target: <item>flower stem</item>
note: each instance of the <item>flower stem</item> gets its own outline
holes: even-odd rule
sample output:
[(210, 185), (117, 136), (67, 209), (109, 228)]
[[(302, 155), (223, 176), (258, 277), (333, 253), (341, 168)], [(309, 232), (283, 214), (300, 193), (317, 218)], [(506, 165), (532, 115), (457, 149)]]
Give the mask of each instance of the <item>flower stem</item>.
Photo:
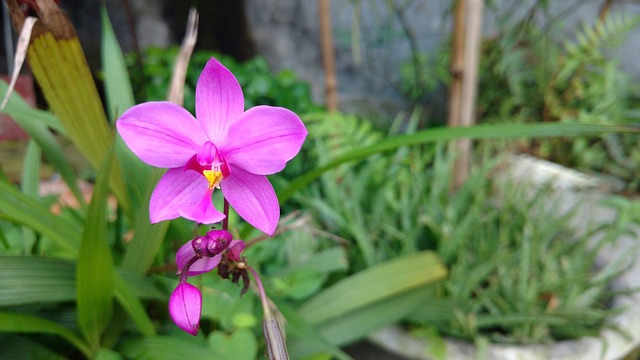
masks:
[(259, 291), (264, 314), (266, 315), (271, 312), (270, 311), (268, 304), (267, 297), (265, 292), (261, 281), (255, 269), (254, 270), (251, 266), (247, 266), (247, 269), (252, 273)]
[(223, 220), (222, 228), (223, 230), (228, 231), (229, 213), (229, 204), (226, 198), (222, 198), (224, 199), (223, 206), (223, 210), (225, 217)]
[(184, 268), (180, 269), (180, 275), (179, 284), (183, 284), (183, 283), (187, 282), (188, 274), (190, 268), (195, 262), (201, 258), (201, 256), (194, 256), (185, 264)]
[(259, 291), (264, 314), (263, 323), (263, 334), (265, 338), (268, 358), (272, 360), (289, 360), (289, 356), (286, 344), (286, 337), (281, 319), (273, 314), (269, 304), (269, 300), (267, 297), (260, 279), (256, 271), (251, 267), (247, 265), (247, 269), (252, 273)]

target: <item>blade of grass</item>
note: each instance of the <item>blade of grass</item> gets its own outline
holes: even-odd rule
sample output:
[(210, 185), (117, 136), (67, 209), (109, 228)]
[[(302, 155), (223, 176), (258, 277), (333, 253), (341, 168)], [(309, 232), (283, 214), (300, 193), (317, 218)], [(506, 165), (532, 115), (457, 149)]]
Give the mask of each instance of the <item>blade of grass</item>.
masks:
[(60, 336), (71, 343), (87, 357), (89, 358), (92, 353), (88, 345), (81, 340), (79, 336), (66, 328), (51, 321), (29, 315), (16, 313), (0, 312), (0, 332), (29, 333), (45, 333)]
[(373, 154), (394, 150), (400, 147), (426, 143), (447, 141), (464, 138), (477, 139), (503, 139), (532, 138), (597, 135), (607, 133), (638, 132), (639, 128), (631, 126), (617, 126), (570, 123), (537, 123), (535, 124), (486, 124), (467, 127), (451, 128), (443, 127), (424, 130), (409, 134), (398, 135), (384, 139), (372, 145), (353, 150), (338, 157), (324, 165), (301, 175), (289, 184), (279, 195), (280, 204), (286, 201), (296, 192), (303, 188), (327, 171), (347, 162), (361, 160)]
[(77, 297), (78, 319), (81, 331), (91, 345), (94, 352), (100, 348), (101, 336), (112, 315), (113, 307), (114, 283), (114, 268), (111, 250), (108, 241), (107, 204), (109, 176), (115, 164), (112, 151), (105, 158), (97, 177), (82, 236), (77, 263)]

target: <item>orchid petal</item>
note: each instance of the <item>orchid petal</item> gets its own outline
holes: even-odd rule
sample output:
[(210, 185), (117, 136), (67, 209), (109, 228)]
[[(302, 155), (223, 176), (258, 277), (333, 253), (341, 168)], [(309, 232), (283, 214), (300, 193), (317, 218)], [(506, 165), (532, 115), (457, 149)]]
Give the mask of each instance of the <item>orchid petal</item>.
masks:
[(252, 225), (262, 231), (269, 235), (273, 235), (277, 226), (280, 215), (280, 210), (277, 198), (274, 190), (267, 178), (265, 176), (252, 174), (239, 168), (232, 167), (230, 175), (221, 181), (221, 188), (224, 196), (239, 215)]
[(180, 208), (177, 212), (183, 217), (195, 221), (202, 224), (213, 224), (222, 221), (226, 216), (222, 213), (216, 210), (212, 202), (212, 189), (207, 189), (199, 202), (193, 206)]
[[(189, 268), (187, 275), (189, 276), (193, 276), (208, 272), (212, 270), (217, 267), (220, 262), (222, 257), (221, 254), (219, 254), (212, 257), (203, 257), (194, 262)], [(179, 272), (180, 270), (184, 271), (182, 267), (179, 267)]]
[(242, 240), (233, 240), (229, 245), (228, 250), (229, 248), (229, 254), (228, 256), (230, 260), (235, 261), (239, 261), (241, 260), (240, 253), (244, 250), (245, 246), (245, 242)]
[(227, 162), (255, 174), (264, 175), (269, 175), (282, 170), (287, 162), (297, 155), (307, 135), (307, 130), (298, 116), (290, 110), (281, 107), (257, 106), (246, 111), (231, 127), (225, 143), (220, 147)]
[(176, 264), (178, 269), (178, 273), (182, 272), (186, 264), (196, 255), (193, 247), (191, 241), (188, 241), (180, 247), (176, 253)]
[(208, 184), (205, 178), (200, 174), (194, 171), (186, 171), (182, 168), (171, 168), (162, 177), (154, 190), (150, 200), (150, 206), (149, 210), (151, 223), (156, 223), (163, 220), (168, 220), (180, 217), (180, 209), (190, 208), (197, 205), (202, 201), (203, 195), (207, 192)]
[(195, 336), (199, 331), (199, 322), (201, 314), (202, 304), (202, 297), (198, 288), (188, 283), (183, 283), (178, 285), (171, 295), (169, 302), (169, 312), (172, 319), (176, 325), (186, 332)]
[(212, 58), (207, 63), (201, 74), (196, 87), (195, 102), (196, 100), (196, 116), (203, 130), (210, 140), (215, 144), (220, 144), (227, 136), (229, 128), (234, 121), (244, 112), (244, 99), (241, 87), (233, 74), (216, 59)]
[(165, 168), (171, 168), (183, 166), (200, 148), (202, 144), (206, 141), (206, 137), (196, 119), (186, 110), (171, 102), (147, 102), (133, 107), (126, 111), (116, 123), (118, 131), (126, 144), (142, 161), (153, 166)]

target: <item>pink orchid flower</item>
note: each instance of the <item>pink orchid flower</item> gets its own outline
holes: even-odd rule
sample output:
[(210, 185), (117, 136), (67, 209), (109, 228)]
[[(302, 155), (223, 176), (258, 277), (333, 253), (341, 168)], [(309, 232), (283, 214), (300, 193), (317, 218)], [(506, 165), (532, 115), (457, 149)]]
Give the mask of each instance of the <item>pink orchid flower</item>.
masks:
[(155, 188), (150, 201), (150, 219), (152, 223), (182, 217), (205, 224), (212, 224), (223, 220), (225, 215), (213, 207), (212, 196), (214, 189), (220, 188), (225, 198), (238, 214), (253, 226), (270, 235), (274, 233), (281, 214), (275, 191), (265, 176), (281, 171), (287, 162), (298, 153), (307, 134), (307, 130), (297, 115), (288, 109), (268, 106), (257, 106), (244, 111), (244, 97), (239, 84), (233, 74), (213, 57), (206, 65), (198, 81), (196, 89), (196, 117), (178, 105), (168, 102), (149, 102), (137, 105), (126, 111), (116, 123), (117, 129), (127, 146), (143, 161), (153, 166), (168, 169)]

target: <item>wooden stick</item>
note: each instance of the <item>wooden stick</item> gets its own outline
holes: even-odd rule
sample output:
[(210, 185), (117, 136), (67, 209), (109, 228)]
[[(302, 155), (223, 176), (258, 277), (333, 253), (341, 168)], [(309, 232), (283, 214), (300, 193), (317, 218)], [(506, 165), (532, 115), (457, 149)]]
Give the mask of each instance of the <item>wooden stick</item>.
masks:
[[(478, 72), (480, 52), (481, 34), (481, 26), (483, 6), (483, 0), (465, 0), (465, 14), (466, 26), (464, 30), (464, 48), (461, 82), (459, 109), (459, 122), (455, 125), (460, 126), (472, 126), (475, 122), (475, 113), (477, 92)], [(452, 187), (455, 190), (461, 187), (468, 177), (472, 148), (470, 139), (464, 139), (456, 142), (455, 149), (456, 149)]]
[(321, 49), (325, 74), (325, 83), (326, 105), (329, 112), (334, 112), (338, 110), (337, 85), (337, 81), (335, 69), (335, 61), (334, 48), (332, 38), (332, 32), (329, 0), (318, 0), (321, 43)]
[(462, 82), (463, 72), (464, 37), (465, 31), (465, 4), (466, 0), (457, 0), (455, 7), (452, 42), (451, 47), (451, 61), (450, 70), (451, 82), (449, 92), (448, 125), (451, 127), (459, 125)]

